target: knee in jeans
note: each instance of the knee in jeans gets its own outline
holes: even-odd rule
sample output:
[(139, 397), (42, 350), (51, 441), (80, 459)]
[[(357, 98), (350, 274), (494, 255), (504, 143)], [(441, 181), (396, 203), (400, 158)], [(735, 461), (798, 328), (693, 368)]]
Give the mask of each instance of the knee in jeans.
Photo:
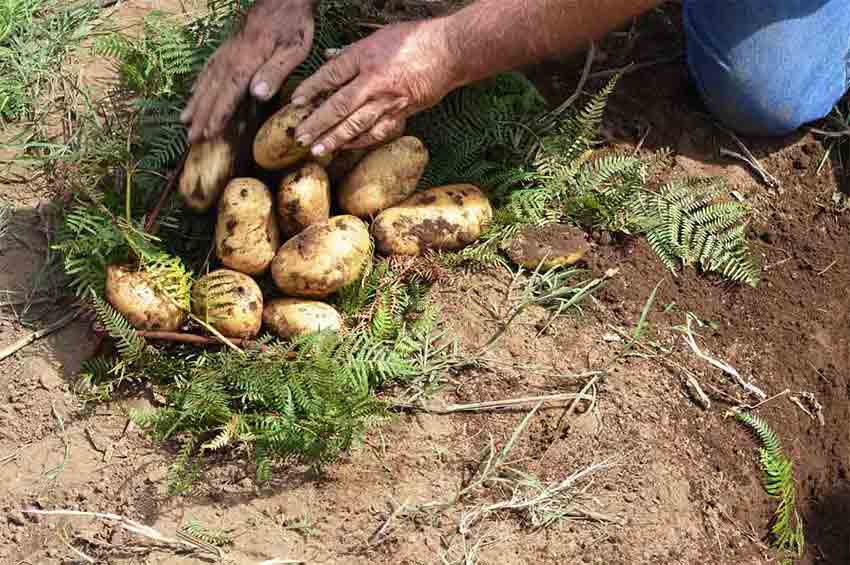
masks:
[(708, 80), (704, 77), (695, 77), (707, 106), (715, 116), (727, 127), (742, 134), (772, 136), (784, 135), (793, 132), (812, 119), (811, 108), (806, 106), (806, 93), (802, 85), (797, 85), (792, 82), (780, 80), (777, 75), (780, 71), (772, 69), (737, 68), (733, 65), (727, 67)]

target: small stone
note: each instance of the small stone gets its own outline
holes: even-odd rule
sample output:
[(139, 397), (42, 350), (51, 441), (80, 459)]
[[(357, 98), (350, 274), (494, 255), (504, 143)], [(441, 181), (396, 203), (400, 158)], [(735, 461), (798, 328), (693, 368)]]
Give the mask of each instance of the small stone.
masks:
[(29, 375), (33, 378), (33, 382), (37, 381), (44, 389), (48, 390), (61, 389), (65, 383), (57, 368), (55, 367), (45, 359), (40, 357), (32, 357), (25, 361), (23, 368), (23, 374)]
[(14, 510), (9, 512), (7, 516), (7, 520), (10, 524), (21, 527), (25, 526), (26, 523), (23, 514), (19, 511)]

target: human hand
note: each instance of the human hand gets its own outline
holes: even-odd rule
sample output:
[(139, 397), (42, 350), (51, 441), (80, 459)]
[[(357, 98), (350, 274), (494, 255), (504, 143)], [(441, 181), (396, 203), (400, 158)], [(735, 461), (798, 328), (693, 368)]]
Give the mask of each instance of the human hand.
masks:
[(224, 129), (249, 85), (253, 95), (260, 100), (267, 100), (275, 94), (291, 72), (306, 58), (312, 46), (314, 27), (312, 8), (313, 0), (258, 0), (248, 15), (244, 28), (216, 51), (193, 87), (193, 94), (181, 116), (181, 121), (190, 125), (189, 140), (195, 142), (216, 137)]
[(453, 73), (454, 61), (445, 40), (444, 28), (441, 19), (390, 25), (347, 47), (327, 62), (313, 75), (300, 84), (292, 96), (292, 103), (297, 106), (313, 102), (321, 95), (331, 94), (296, 130), (296, 138), (301, 145), (311, 145), (314, 156), (326, 155), (340, 148), (366, 147), (401, 135), (406, 118), (437, 103), (456, 86)]

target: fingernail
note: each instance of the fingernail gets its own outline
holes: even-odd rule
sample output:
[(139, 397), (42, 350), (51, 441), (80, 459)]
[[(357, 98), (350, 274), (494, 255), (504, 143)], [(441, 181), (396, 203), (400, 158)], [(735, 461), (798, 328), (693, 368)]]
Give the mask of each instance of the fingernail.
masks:
[(312, 151), (311, 149), (313, 155), (317, 157), (321, 157), (322, 156), (326, 153), (326, 149), (324, 145), (320, 144), (316, 144), (318, 145), (313, 146)]
[(311, 141), (310, 137), (307, 135), (302, 135), (296, 139), (296, 143), (301, 146), (305, 147), (309, 145)]
[(259, 82), (254, 86), (253, 91), (255, 97), (262, 99), (267, 99), (270, 94), (270, 90), (269, 85), (265, 82)]
[(291, 100), (291, 104), (296, 107), (306, 106), (307, 101), (306, 97), (302, 96), (297, 96), (299, 97), (296, 97)]

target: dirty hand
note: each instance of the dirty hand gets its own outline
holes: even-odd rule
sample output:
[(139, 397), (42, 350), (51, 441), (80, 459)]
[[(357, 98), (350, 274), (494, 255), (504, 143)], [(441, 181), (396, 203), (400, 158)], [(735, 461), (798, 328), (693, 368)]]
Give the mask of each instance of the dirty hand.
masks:
[(321, 96), (329, 96), (296, 130), (296, 139), (303, 145), (312, 145), (312, 151), (317, 157), (341, 148), (366, 147), (401, 135), (406, 117), (434, 105), (456, 86), (452, 72), (454, 62), (446, 44), (443, 21), (436, 19), (389, 26), (347, 47), (327, 62), (312, 76), (299, 85), (292, 96), (292, 104), (299, 106), (314, 102)]
[(190, 125), (189, 140), (195, 142), (215, 137), (224, 129), (249, 85), (254, 97), (265, 101), (275, 94), (287, 77), (308, 55), (313, 41), (314, 25), (312, 7), (315, 0), (258, 0), (248, 15), (244, 28), (217, 50), (194, 85), (191, 99), (181, 115), (181, 121)]

